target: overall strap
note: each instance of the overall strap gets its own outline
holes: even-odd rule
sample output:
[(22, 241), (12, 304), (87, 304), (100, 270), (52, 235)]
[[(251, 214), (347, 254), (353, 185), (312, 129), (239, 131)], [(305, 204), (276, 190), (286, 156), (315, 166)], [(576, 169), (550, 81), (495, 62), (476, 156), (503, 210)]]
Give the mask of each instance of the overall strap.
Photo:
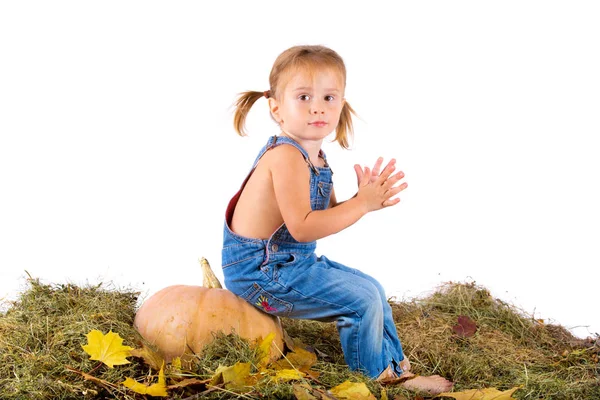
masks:
[[(272, 148), (282, 144), (288, 144), (292, 145), (300, 151), (310, 169), (317, 175), (319, 175), (319, 171), (313, 164), (310, 160), (309, 156), (305, 149), (303, 148), (296, 142), (294, 140), (284, 136), (279, 137), (276, 135), (270, 137), (268, 142), (264, 149), (256, 160), (253, 168), (256, 167), (257, 162), (264, 153)], [(321, 150), (320, 154), (324, 154)]]

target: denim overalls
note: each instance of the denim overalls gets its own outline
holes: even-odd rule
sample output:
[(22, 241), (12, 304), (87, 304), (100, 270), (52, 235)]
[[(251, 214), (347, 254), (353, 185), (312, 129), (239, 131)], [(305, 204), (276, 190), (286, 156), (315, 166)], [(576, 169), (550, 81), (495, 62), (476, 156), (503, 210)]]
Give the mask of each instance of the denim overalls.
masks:
[[(402, 372), (397, 364), (405, 358), (383, 287), (373, 278), (356, 269), (350, 268), (315, 254), (316, 242), (299, 242), (294, 239), (283, 224), (267, 239), (254, 239), (236, 234), (229, 227), (236, 204), (247, 181), (260, 159), (269, 149), (282, 144), (292, 145), (302, 153), (310, 170), (310, 196), (312, 210), (321, 210), (328, 207), (332, 185), (332, 171), (325, 161), (325, 167), (316, 167), (310, 162), (308, 154), (298, 143), (287, 137), (272, 136), (260, 151), (250, 172), (239, 190), (228, 205), (225, 222), (222, 255), (222, 264), (226, 288), (266, 313), (284, 317), (307, 319), (329, 322), (336, 321), (346, 362), (351, 370), (358, 370), (375, 379), (390, 363), (399, 376)], [(325, 160), (325, 154), (321, 151), (320, 156)]]

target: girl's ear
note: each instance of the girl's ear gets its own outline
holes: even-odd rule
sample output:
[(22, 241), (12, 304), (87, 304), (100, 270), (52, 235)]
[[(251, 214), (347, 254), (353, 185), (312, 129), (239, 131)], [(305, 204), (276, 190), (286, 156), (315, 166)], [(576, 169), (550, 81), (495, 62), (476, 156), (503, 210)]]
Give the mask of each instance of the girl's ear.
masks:
[(274, 98), (268, 98), (268, 102), (271, 114), (276, 119), (274, 120), (280, 121), (279, 110), (279, 106)]

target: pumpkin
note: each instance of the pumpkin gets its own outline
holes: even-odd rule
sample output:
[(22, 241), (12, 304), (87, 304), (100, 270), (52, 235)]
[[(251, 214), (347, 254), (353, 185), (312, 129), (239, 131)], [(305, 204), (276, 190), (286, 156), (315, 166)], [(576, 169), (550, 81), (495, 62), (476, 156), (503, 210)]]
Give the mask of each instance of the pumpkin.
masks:
[(200, 261), (203, 272), (203, 286), (177, 285), (167, 287), (155, 293), (142, 304), (134, 317), (134, 326), (144, 339), (157, 348), (167, 362), (179, 356), (183, 362), (189, 363), (194, 354), (200, 353), (203, 347), (214, 339), (213, 332), (221, 331), (226, 334), (234, 332), (240, 336), (251, 341), (266, 337), (274, 331), (275, 337), (270, 349), (270, 360), (277, 360), (283, 351), (284, 333), (279, 318), (261, 311), (233, 293), (223, 288), (211, 269), (207, 260), (203, 257)]

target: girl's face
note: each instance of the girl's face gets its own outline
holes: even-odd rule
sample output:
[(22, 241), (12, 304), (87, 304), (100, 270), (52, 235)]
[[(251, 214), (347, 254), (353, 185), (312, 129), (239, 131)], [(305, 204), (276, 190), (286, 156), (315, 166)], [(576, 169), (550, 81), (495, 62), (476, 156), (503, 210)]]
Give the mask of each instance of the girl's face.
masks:
[(279, 99), (269, 98), (269, 104), (274, 118), (278, 121), (283, 132), (297, 141), (316, 141), (321, 140), (334, 131), (338, 123), (345, 100), (343, 83), (339, 73), (332, 69), (316, 70), (312, 75), (308, 73), (298, 73), (292, 76), (287, 83)]

